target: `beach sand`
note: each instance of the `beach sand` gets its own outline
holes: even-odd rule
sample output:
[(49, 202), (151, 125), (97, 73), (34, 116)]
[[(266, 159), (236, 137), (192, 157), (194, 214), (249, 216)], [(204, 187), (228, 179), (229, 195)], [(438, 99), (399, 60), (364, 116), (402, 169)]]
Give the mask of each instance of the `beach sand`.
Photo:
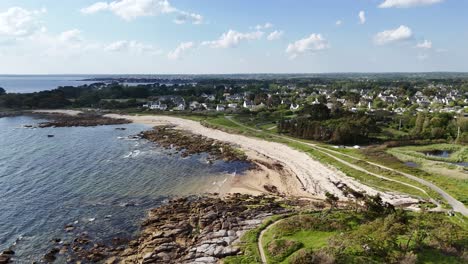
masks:
[[(295, 197), (306, 197), (324, 199), (326, 191), (332, 193), (343, 199), (346, 199), (334, 183), (341, 182), (358, 191), (364, 191), (368, 194), (373, 195), (380, 193), (382, 199), (393, 204), (405, 204), (414, 203), (418, 200), (398, 193), (380, 192), (353, 179), (341, 172), (317, 161), (307, 154), (282, 144), (236, 134), (227, 133), (219, 130), (208, 128), (198, 122), (181, 118), (166, 116), (139, 116), (108, 114), (107, 117), (116, 118), (126, 118), (133, 122), (155, 126), (160, 125), (175, 125), (177, 129), (185, 130), (189, 132), (236, 145), (245, 151), (251, 161), (258, 160), (259, 170), (252, 170), (245, 174), (231, 177), (222, 192), (235, 192), (253, 194), (266, 193), (265, 185), (275, 186), (280, 194)], [(273, 164), (277, 163), (283, 166), (283, 170), (271, 169), (261, 164)]]

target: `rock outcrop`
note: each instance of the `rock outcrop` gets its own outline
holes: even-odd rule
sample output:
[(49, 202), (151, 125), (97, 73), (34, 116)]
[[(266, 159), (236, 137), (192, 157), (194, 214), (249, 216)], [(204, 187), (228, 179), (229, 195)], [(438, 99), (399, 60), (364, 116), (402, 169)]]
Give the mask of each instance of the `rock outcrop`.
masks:
[(88, 127), (95, 126), (108, 125), (127, 124), (132, 122), (125, 119), (120, 119), (105, 117), (101, 115), (97, 114), (81, 114), (77, 115), (55, 114), (40, 114), (40, 116), (45, 117), (52, 120), (50, 121), (41, 123), (37, 126), (41, 128), (50, 127)]
[(184, 156), (201, 153), (208, 153), (213, 160), (218, 159), (222, 159), (226, 161), (243, 161), (247, 159), (247, 156), (241, 150), (230, 144), (188, 132), (175, 129), (169, 126), (156, 126), (153, 130), (142, 132), (140, 136), (150, 141), (155, 142), (166, 148), (174, 148), (181, 152), (183, 157)]
[(273, 214), (277, 214), (287, 212), (275, 198), (263, 196), (253, 196), (236, 194), (223, 198), (215, 197), (183, 198), (172, 201), (166, 205), (150, 211), (148, 218), (142, 224), (142, 231), (138, 238), (130, 242), (125, 250), (117, 255), (110, 256), (105, 263), (216, 263), (224, 257), (239, 254), (240, 250), (236, 243), (245, 232), (259, 226), (265, 218)]

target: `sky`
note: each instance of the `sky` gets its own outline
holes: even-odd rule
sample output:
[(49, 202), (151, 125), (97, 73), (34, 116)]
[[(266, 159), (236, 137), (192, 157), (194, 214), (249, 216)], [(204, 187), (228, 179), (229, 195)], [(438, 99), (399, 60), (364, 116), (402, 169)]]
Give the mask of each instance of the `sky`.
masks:
[(235, 73), (315, 73), (338, 72), (391, 72), (468, 71), (468, 1), (464, 0), (215, 0), (71, 0), (66, 1), (50, 0), (0, 0), (0, 74), (212, 74)]

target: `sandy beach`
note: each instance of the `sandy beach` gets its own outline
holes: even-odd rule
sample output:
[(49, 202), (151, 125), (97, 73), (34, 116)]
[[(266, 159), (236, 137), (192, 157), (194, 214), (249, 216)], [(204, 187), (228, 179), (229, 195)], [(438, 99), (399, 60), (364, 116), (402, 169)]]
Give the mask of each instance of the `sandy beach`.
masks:
[(262, 166), (261, 170), (253, 171), (241, 176), (231, 177), (229, 186), (224, 191), (229, 192), (236, 192), (254, 194), (265, 192), (264, 185), (272, 185), (278, 188), (278, 192), (289, 196), (317, 198), (323, 199), (326, 192), (333, 193), (341, 198), (345, 198), (342, 193), (333, 182), (342, 182), (354, 189), (373, 195), (380, 193), (383, 199), (394, 204), (402, 204), (413, 203), (417, 200), (405, 195), (393, 193), (382, 193), (353, 179), (338, 171), (315, 160), (307, 154), (282, 144), (230, 133), (208, 128), (195, 121), (169, 116), (137, 116), (110, 114), (106, 117), (128, 119), (133, 122), (155, 126), (160, 125), (175, 125), (179, 129), (236, 145), (245, 151), (251, 161), (262, 160), (269, 163), (277, 162), (283, 165), (284, 169), (280, 172)]

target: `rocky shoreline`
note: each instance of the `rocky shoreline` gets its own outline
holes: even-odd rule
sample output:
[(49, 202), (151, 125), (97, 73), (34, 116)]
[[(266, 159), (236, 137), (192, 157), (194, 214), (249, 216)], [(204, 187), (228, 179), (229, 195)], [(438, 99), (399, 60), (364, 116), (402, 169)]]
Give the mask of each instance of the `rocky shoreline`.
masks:
[(139, 135), (143, 138), (156, 143), (165, 148), (174, 148), (179, 151), (180, 151), (182, 156), (187, 156), (202, 153), (209, 153), (211, 162), (213, 160), (221, 159), (225, 161), (247, 161), (247, 155), (231, 144), (205, 137), (205, 136), (193, 134), (189, 132), (175, 129), (171, 126), (156, 126), (152, 130), (143, 132)]
[[(283, 200), (277, 197), (263, 195), (257, 196), (242, 194), (232, 194), (222, 197), (215, 193), (201, 196), (193, 196), (175, 199), (157, 208), (150, 210), (147, 217), (141, 224), (141, 232), (132, 240), (121, 238), (115, 238), (107, 243), (96, 242), (85, 233), (75, 234), (70, 241), (63, 241), (59, 238), (53, 239), (51, 247), (42, 257), (41, 263), (65, 262), (70, 263), (104, 263), (108, 264), (125, 263), (178, 263), (195, 263), (202, 264), (219, 263), (220, 259), (230, 256), (241, 254), (240, 239), (246, 232), (260, 226), (265, 219), (273, 215), (290, 213), (295, 206), (304, 206), (302, 201), (296, 200)], [(1, 264), (8, 263), (13, 255), (0, 255)], [(74, 233), (74, 225), (68, 225), (63, 228), (66, 233)], [(4, 251), (9, 254), (15, 254)]]
[(121, 118), (121, 119), (106, 117), (102, 115), (94, 113), (84, 113), (76, 115), (71, 115), (52, 113), (42, 113), (37, 115), (44, 118), (51, 119), (51, 121), (43, 122), (38, 125), (39, 128), (56, 127), (76, 127), (80, 126), (83, 127), (87, 127), (107, 125), (127, 124), (132, 122), (128, 120)]

